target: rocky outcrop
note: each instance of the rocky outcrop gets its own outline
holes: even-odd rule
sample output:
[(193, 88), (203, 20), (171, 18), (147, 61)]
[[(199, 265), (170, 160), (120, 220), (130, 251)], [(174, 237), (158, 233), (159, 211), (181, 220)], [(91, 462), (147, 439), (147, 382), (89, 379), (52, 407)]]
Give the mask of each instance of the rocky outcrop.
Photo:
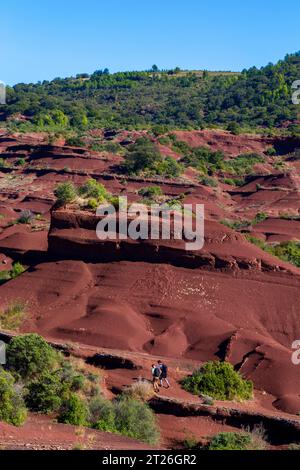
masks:
[(204, 247), (200, 250), (186, 250), (186, 239), (178, 240), (151, 239), (147, 240), (133, 240), (129, 238), (121, 241), (117, 235), (112, 239), (101, 240), (97, 237), (96, 230), (97, 225), (101, 218), (87, 211), (64, 209), (52, 210), (51, 219), (51, 225), (48, 238), (50, 255), (59, 259), (72, 259), (97, 262), (128, 261), (136, 261), (154, 263), (165, 263), (188, 268), (204, 268), (210, 270), (234, 271), (238, 270), (283, 271), (297, 272), (296, 268), (273, 257), (246, 241), (242, 235), (214, 221), (205, 221), (205, 240)]

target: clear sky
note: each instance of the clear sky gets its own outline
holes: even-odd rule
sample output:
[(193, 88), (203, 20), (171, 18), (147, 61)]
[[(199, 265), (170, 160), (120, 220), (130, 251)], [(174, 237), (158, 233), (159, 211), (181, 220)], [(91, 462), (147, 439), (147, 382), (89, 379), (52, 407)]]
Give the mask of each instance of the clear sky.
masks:
[(254, 65), (261, 66), (284, 57), (286, 53), (296, 52), (300, 47), (299, 19), (300, 15), (300, 0), (7, 0), (0, 0), (0, 79), (10, 85), (20, 82), (34, 82), (59, 76), (64, 77), (107, 67), (111, 71), (148, 69), (155, 63), (161, 68), (172, 68), (178, 66), (185, 69), (240, 70)]

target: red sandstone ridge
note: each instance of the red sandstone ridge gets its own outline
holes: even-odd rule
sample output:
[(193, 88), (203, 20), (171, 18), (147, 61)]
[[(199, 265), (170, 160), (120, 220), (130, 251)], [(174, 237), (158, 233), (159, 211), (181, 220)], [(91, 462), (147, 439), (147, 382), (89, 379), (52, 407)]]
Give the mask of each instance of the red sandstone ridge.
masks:
[(112, 261), (142, 261), (150, 263), (165, 263), (190, 268), (198, 268), (227, 270), (231, 272), (238, 270), (284, 271), (299, 274), (300, 270), (264, 252), (249, 242), (240, 234), (214, 221), (205, 220), (205, 240), (204, 247), (200, 250), (185, 251), (186, 240), (151, 240), (135, 241), (130, 239), (124, 240), (98, 240), (96, 233), (96, 227), (101, 218), (85, 211), (64, 210), (52, 211), (50, 228), (48, 240), (49, 244), (49, 253), (60, 258), (87, 260), (95, 262)]

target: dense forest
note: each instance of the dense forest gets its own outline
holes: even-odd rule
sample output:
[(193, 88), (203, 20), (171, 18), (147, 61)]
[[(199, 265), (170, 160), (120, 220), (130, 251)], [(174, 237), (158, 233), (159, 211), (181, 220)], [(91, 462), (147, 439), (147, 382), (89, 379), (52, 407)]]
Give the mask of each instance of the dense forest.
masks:
[(140, 72), (126, 72), (110, 74), (107, 69), (96, 71), (92, 75), (82, 74), (69, 78), (57, 78), (52, 81), (45, 81), (34, 84), (18, 84), (7, 90), (7, 105), (0, 106), (1, 125), (9, 125), (13, 127), (42, 129), (83, 129), (99, 127), (122, 128), (156, 128), (162, 129), (187, 128), (222, 127), (233, 131), (263, 129), (269, 132), (284, 127), (291, 133), (300, 135), (300, 127), (297, 121), (300, 107), (292, 103), (292, 82), (300, 78), (300, 52), (287, 56), (276, 64), (270, 64), (260, 69), (253, 67), (240, 73), (186, 72), (179, 69), (159, 71), (155, 65), (150, 71)]

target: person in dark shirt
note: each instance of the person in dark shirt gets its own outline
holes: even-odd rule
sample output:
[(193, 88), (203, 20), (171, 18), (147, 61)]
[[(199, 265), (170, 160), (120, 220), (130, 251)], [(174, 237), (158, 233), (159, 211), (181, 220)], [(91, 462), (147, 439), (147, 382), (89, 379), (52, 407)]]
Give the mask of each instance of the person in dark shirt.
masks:
[(166, 364), (161, 361), (158, 361), (158, 364), (161, 372), (160, 375), (160, 386), (163, 386), (164, 380), (166, 384), (166, 388), (170, 388), (170, 384), (168, 378), (168, 368)]
[(153, 388), (155, 392), (159, 392), (159, 384), (161, 372), (161, 368), (160, 368), (159, 364), (153, 364), (152, 367), (152, 378)]

